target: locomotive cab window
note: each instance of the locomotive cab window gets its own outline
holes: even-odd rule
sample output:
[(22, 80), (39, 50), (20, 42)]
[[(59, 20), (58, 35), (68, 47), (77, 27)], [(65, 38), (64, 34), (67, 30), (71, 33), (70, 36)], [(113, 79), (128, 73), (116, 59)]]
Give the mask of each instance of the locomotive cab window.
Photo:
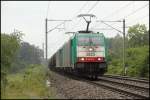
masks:
[(88, 46), (89, 44), (89, 38), (87, 37), (78, 37), (78, 45), (81, 46)]
[(98, 36), (93, 36), (87, 35), (89, 36), (84, 35), (86, 36), (78, 36), (78, 45), (81, 46), (91, 46), (91, 45), (95, 46), (102, 45), (100, 46), (104, 45), (104, 39), (102, 37)]

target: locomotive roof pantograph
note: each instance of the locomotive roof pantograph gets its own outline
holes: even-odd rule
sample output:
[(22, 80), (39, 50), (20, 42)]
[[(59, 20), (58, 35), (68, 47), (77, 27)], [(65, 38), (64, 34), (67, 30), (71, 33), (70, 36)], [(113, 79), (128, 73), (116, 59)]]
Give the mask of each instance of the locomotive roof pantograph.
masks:
[[(84, 33), (90, 33), (89, 30), (89, 25), (91, 22), (91, 18), (93, 17), (97, 17), (95, 15), (91, 14), (81, 14), (76, 17), (83, 17), (87, 24), (87, 25), (86, 29)], [(90, 20), (87, 20), (87, 16), (89, 19)], [(85, 19), (85, 17), (86, 17), (86, 18)]]

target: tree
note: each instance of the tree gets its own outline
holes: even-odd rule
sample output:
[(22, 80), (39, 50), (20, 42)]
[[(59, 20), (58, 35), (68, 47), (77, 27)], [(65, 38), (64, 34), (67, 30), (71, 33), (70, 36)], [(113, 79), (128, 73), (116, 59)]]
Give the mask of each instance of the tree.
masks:
[[(140, 77), (149, 77), (149, 32), (146, 27), (145, 25), (136, 24), (129, 28), (128, 33), (125, 39), (126, 44), (125, 57), (126, 55), (125, 62), (126, 60), (125, 65), (126, 65), (128, 69), (127, 71), (127, 75), (131, 76)], [(111, 38), (108, 39), (108, 44), (109, 50), (108, 55), (109, 53), (109, 57), (108, 61), (109, 61), (108, 73), (115, 74), (121, 74), (123, 71), (122, 63), (123, 43), (122, 45), (123, 40), (121, 36), (117, 35), (115, 37)]]
[(11, 67), (12, 63), (14, 60), (15, 55), (20, 46), (20, 43), (22, 34), (9, 34), (11, 35), (5, 34), (1, 34), (1, 85), (2, 85), (4, 86), (0, 86), (5, 89), (6, 83), (7, 82), (6, 78), (7, 74), (9, 71)]
[[(122, 57), (123, 45), (122, 46), (123, 42), (123, 38), (118, 34), (113, 38), (107, 38), (108, 44), (108, 56), (110, 61), (112, 57), (116, 59), (120, 58), (119, 59)], [(110, 57), (111, 57), (111, 58), (110, 59)]]
[(14, 59), (13, 59), (16, 53), (20, 46), (20, 43), (21, 39), (20, 41), (21, 36), (18, 34), (13, 34), (9, 35), (5, 34), (1, 34), (1, 65), (2, 71), (1, 69), (2, 73), (2, 76), (3, 78), (3, 74), (9, 71), (9, 70)]
[(140, 25), (141, 24), (135, 24), (137, 25), (133, 25), (133, 26), (129, 28), (127, 36), (129, 40), (128, 43), (129, 43), (129, 47), (136, 47), (146, 45), (148, 40), (149, 40), (149, 33), (145, 25), (144, 24)]
[(12, 72), (14, 73), (19, 71), (23, 69), (30, 64), (41, 64), (43, 53), (43, 51), (37, 47), (36, 47), (33, 45), (31, 45), (27, 42), (23, 42), (22, 41), (21, 46), (16, 55), (15, 60), (13, 64), (13, 66), (11, 70), (11, 72)]
[(147, 77), (149, 76), (149, 46), (142, 46), (144, 47), (129, 48), (127, 50), (127, 57), (128, 71), (128, 75), (132, 76)]

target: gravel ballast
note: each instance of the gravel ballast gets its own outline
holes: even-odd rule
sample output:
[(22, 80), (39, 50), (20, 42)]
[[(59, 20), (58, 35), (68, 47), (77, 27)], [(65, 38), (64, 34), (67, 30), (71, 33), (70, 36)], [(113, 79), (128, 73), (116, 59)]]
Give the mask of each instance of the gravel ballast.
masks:
[(110, 90), (105, 88), (96, 86), (89, 84), (88, 83), (81, 80), (78, 80), (70, 78), (66, 76), (64, 76), (60, 74), (56, 73), (52, 71), (50, 71), (49, 78), (50, 83), (51, 81), (51, 87), (53, 87), (57, 90), (55, 91), (59, 94), (55, 97), (58, 99), (132, 99), (134, 98), (130, 97), (124, 95)]

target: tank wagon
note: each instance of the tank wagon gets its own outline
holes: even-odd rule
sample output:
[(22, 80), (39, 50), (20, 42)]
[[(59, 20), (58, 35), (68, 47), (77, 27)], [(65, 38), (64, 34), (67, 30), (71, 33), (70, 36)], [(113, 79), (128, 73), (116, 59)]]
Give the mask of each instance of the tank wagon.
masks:
[[(82, 75), (91, 77), (92, 78), (96, 78), (99, 76), (103, 75), (107, 70), (107, 47), (105, 38), (103, 34), (98, 32), (89, 31), (88, 28), (91, 21), (87, 21), (86, 19), (87, 25), (87, 27), (85, 31), (79, 31), (75, 33), (73, 37), (69, 40), (53, 55), (49, 61), (49, 65), (50, 69), (62, 70), (65, 71), (73, 73), (77, 73), (78, 75)], [(88, 16), (92, 17), (95, 15), (81, 14), (83, 15), (78, 15), (83, 17)]]

